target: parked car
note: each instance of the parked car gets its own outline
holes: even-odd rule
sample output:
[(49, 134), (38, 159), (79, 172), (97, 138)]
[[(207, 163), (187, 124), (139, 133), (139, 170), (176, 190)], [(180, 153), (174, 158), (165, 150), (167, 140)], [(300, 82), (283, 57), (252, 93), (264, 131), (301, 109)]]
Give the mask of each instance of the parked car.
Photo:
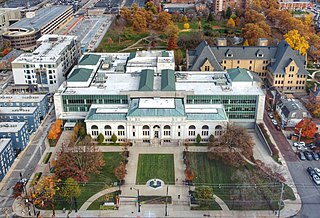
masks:
[(274, 117), (272, 112), (269, 112), (268, 114), (269, 118), (273, 119)]
[(315, 175), (312, 176), (312, 178), (314, 182), (316, 185), (320, 185), (320, 177), (319, 176), (315, 174)]
[(319, 156), (318, 155), (316, 152), (310, 152), (314, 160), (319, 160)]
[(276, 130), (281, 131), (281, 127), (279, 125), (275, 125)]
[(315, 166), (314, 170), (317, 175), (320, 176), (320, 169), (316, 167)]
[(306, 158), (303, 152), (299, 151), (301, 152), (298, 152), (298, 157), (299, 155), (300, 160), (305, 161), (306, 159)]
[(314, 149), (316, 146), (315, 147), (314, 143), (310, 143), (305, 145), (307, 146), (305, 147), (309, 147), (310, 149)]
[(274, 119), (272, 119), (271, 122), (275, 125), (277, 125), (278, 124), (276, 120)]
[(312, 167), (308, 167), (307, 170), (308, 174), (312, 177), (314, 175), (316, 175), (316, 173)]
[(305, 154), (306, 159), (310, 161), (314, 159), (313, 158), (310, 152), (306, 151), (304, 151), (304, 156)]
[(305, 147), (306, 146), (305, 142), (302, 141), (298, 144)]

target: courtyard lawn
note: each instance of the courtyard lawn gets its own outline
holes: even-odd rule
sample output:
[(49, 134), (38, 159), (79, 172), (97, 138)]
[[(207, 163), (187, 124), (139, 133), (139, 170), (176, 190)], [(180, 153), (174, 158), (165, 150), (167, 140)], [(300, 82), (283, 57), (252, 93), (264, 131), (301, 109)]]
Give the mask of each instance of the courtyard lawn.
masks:
[(111, 207), (101, 206), (104, 202), (114, 202), (115, 204), (116, 199), (116, 195), (119, 195), (120, 193), (120, 191), (115, 191), (117, 192), (113, 192), (100, 197), (93, 202), (88, 208), (88, 210), (99, 210), (101, 209), (106, 210), (106, 209), (110, 210), (114, 210), (114, 208), (112, 205)]
[[(106, 152), (108, 153), (103, 153), (105, 164), (102, 169), (100, 174), (93, 174), (89, 176), (89, 182), (80, 184), (81, 191), (81, 195), (77, 198), (77, 204), (79, 209), (85, 201), (98, 192), (113, 185), (117, 180), (114, 174), (114, 172), (115, 168), (120, 165), (119, 164), (122, 159), (121, 153), (113, 152)], [(55, 204), (56, 209), (60, 209), (64, 208), (69, 209), (69, 203), (62, 199), (57, 199), (56, 202), (56, 206)]]
[[(193, 181), (194, 185), (209, 185), (213, 187), (213, 192), (223, 200), (231, 210), (265, 210), (276, 209), (278, 206), (278, 202), (281, 191), (281, 184), (275, 181), (274, 180), (271, 184), (266, 175), (255, 173), (257, 169), (251, 165), (245, 165), (237, 168), (226, 165), (220, 161), (216, 160), (210, 160), (207, 153), (190, 152), (188, 156), (195, 174), (195, 178)], [(254, 172), (254, 176), (256, 180), (256, 183), (251, 183), (248, 181), (244, 184), (235, 184), (231, 178), (235, 175), (236, 170), (240, 170), (240, 172), (244, 172), (246, 168), (249, 172)], [(285, 185), (283, 199), (290, 199), (294, 201), (295, 197), (292, 189)], [(242, 196), (243, 200), (237, 200), (241, 194)]]
[(138, 166), (137, 171), (136, 184), (140, 185), (145, 184), (148, 180), (153, 179), (155, 178), (160, 179), (166, 183), (164, 184), (174, 184), (175, 179), (174, 168), (174, 155), (172, 154), (139, 154)]

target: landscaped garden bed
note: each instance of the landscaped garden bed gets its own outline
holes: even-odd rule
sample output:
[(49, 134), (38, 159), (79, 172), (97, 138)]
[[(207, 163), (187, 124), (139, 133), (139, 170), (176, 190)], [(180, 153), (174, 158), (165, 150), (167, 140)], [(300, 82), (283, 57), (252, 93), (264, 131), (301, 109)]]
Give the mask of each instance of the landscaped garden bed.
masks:
[(45, 155), (44, 160), (43, 158), (43, 163), (46, 164), (47, 164), (52, 154), (52, 152), (47, 152)]
[(139, 154), (139, 158), (137, 171), (136, 184), (141, 185), (142, 185), (146, 184), (148, 180), (153, 179), (155, 178), (160, 179), (166, 184), (174, 184), (175, 182), (174, 165), (174, 155), (172, 154)]
[[(112, 210), (116, 209), (116, 199), (118, 195), (119, 197), (120, 191), (115, 191), (117, 192), (113, 192), (100, 197), (93, 202), (88, 208), (88, 210)], [(114, 203), (114, 206), (107, 206), (103, 204), (106, 202)]]

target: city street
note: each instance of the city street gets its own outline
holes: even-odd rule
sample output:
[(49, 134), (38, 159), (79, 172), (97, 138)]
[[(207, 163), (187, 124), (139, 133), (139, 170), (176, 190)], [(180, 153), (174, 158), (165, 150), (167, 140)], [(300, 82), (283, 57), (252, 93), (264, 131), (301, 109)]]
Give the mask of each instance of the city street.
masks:
[(297, 217), (315, 217), (315, 214), (318, 214), (319, 210), (320, 195), (320, 191), (318, 187), (314, 183), (311, 179), (306, 170), (308, 166), (315, 167), (320, 167), (320, 161), (300, 161), (289, 143), (286, 138), (281, 131), (277, 131), (274, 126), (271, 122), (271, 119), (267, 116), (267, 112), (265, 110), (264, 117), (264, 121), (272, 135), (286, 162), (299, 194), (302, 202), (302, 208)]
[[(12, 211), (11, 209), (14, 199), (12, 196), (14, 186), (16, 182), (20, 180), (20, 172), (23, 178), (31, 179), (30, 177), (35, 169), (42, 155), (45, 150), (45, 145), (44, 141), (47, 135), (48, 130), (50, 129), (51, 123), (55, 120), (55, 116), (54, 111), (52, 106), (49, 111), (46, 117), (42, 122), (42, 125), (38, 129), (32, 140), (29, 144), (27, 148), (21, 153), (15, 161), (17, 163), (8, 173), (9, 178), (7, 180), (4, 186), (0, 192), (0, 198), (1, 196), (0, 205), (0, 211), (6, 208), (8, 211), (9, 216)], [(0, 217), (4, 217), (4, 214), (0, 213)]]

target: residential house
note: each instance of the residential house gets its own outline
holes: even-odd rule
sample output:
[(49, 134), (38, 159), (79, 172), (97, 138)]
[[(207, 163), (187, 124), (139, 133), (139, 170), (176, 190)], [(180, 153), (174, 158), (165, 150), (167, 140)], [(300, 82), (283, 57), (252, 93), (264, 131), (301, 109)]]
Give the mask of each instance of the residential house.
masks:
[(298, 99), (281, 99), (277, 105), (276, 107), (276, 111), (277, 111), (281, 119), (281, 123), (284, 128), (287, 127), (294, 127), (304, 118), (311, 117), (310, 113), (309, 112)]

